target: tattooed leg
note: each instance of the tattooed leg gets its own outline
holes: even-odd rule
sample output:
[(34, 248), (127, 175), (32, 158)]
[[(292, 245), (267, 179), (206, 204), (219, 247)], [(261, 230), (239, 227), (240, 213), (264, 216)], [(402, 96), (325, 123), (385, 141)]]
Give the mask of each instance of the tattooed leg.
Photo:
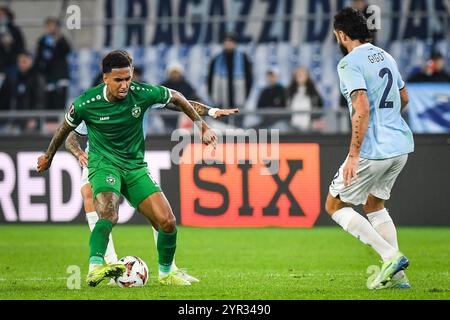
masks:
[(91, 233), (90, 242), (90, 265), (104, 264), (104, 257), (108, 243), (110, 234), (114, 225), (118, 222), (118, 218), (119, 196), (112, 192), (103, 192), (96, 195), (95, 204), (96, 210), (100, 217)]

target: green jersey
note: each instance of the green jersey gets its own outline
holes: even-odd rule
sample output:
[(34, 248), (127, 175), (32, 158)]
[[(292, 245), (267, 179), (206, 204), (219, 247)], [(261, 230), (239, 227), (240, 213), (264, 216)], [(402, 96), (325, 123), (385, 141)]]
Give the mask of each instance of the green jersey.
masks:
[(106, 96), (106, 85), (102, 84), (88, 90), (76, 99), (65, 116), (66, 122), (71, 126), (76, 127), (84, 120), (88, 129), (88, 137), (90, 145), (89, 152), (89, 164), (94, 164), (105, 158), (118, 167), (129, 170), (145, 167), (144, 154), (145, 149), (143, 127), (143, 116), (148, 108), (162, 108), (170, 101), (171, 97), (170, 91), (166, 87), (149, 85), (144, 83), (132, 82), (126, 98), (119, 101), (109, 102)]

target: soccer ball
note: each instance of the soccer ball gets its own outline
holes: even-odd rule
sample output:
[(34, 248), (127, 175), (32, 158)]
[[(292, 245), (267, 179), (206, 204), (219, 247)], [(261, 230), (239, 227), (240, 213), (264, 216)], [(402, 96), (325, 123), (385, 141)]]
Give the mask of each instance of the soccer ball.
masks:
[(126, 271), (120, 276), (115, 279), (117, 285), (123, 288), (144, 286), (148, 280), (148, 268), (145, 262), (140, 258), (136, 256), (125, 256), (117, 262), (126, 265)]

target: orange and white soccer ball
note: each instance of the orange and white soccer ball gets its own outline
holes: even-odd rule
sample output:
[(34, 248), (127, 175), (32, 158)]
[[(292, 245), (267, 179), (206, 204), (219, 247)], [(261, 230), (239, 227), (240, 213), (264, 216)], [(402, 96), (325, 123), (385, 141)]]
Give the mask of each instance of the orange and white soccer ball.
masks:
[(148, 268), (145, 262), (140, 258), (136, 256), (125, 256), (117, 262), (125, 265), (126, 271), (120, 276), (115, 279), (116, 283), (119, 287), (125, 288), (132, 287), (139, 287), (143, 286), (147, 283), (148, 279)]

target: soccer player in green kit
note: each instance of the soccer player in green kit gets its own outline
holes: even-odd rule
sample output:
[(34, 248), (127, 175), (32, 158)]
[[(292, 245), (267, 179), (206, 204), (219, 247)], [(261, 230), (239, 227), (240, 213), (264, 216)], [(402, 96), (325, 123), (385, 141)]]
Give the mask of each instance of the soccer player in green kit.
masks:
[[(183, 111), (200, 129), (202, 142), (206, 145), (216, 145), (217, 139), (215, 134), (203, 120), (200, 115), (210, 114), (218, 111), (199, 103), (190, 104), (180, 93), (161, 86), (155, 86), (131, 81), (133, 70), (129, 56), (118, 49), (106, 55), (102, 62), (104, 83), (87, 91), (76, 99), (52, 139), (46, 153), (38, 158), (37, 172), (42, 172), (48, 169), (57, 150), (69, 133), (73, 130), (84, 120), (88, 128), (88, 136), (90, 143), (88, 168), (90, 182), (92, 187), (95, 207), (100, 218), (92, 231), (89, 244), (90, 248), (89, 271), (86, 281), (89, 286), (95, 286), (105, 279), (117, 277), (126, 270), (122, 264), (105, 264), (104, 256), (112, 228), (117, 223), (120, 195), (125, 196), (129, 202), (153, 224), (159, 231), (157, 243), (159, 271), (159, 283), (166, 285), (191, 285), (180, 274), (180, 270), (171, 270), (172, 262), (175, 254), (177, 230), (175, 217), (167, 200), (158, 184), (151, 178), (144, 160), (144, 141), (142, 117), (148, 108), (162, 108), (167, 104), (176, 105), (173, 109)], [(220, 110), (222, 117), (235, 113), (236, 109)]]

